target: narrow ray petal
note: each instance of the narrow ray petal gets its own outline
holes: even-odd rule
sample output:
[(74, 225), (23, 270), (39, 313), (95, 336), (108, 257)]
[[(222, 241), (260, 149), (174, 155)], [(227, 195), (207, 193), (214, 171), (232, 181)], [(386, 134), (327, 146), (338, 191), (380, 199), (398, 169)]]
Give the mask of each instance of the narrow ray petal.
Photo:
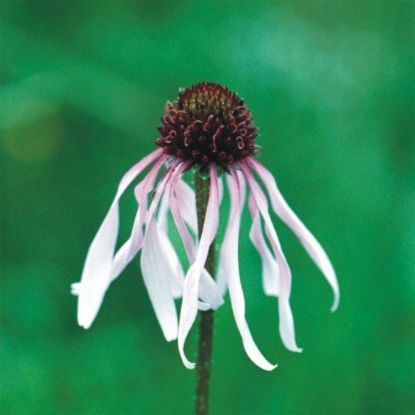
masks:
[(78, 296), (80, 291), (81, 284), (78, 282), (76, 283), (72, 283), (70, 287), (71, 289), (71, 294), (75, 296)]
[(183, 180), (178, 180), (174, 190), (179, 204), (179, 208), (182, 215), (185, 221), (190, 227), (193, 233), (197, 234), (197, 219), (196, 200), (194, 190)]
[(306, 250), (323, 274), (333, 290), (334, 301), (330, 311), (335, 311), (338, 306), (340, 298), (340, 293), (337, 278), (333, 267), (326, 253), (320, 244), (292, 210), (287, 203), (280, 192), (272, 175), (268, 170), (257, 161), (250, 159), (249, 163), (258, 174), (264, 183), (268, 191), (274, 211), (291, 229), (296, 235)]
[(199, 284), (199, 292), (198, 296), (203, 302), (209, 305), (209, 309), (215, 310), (219, 308), (220, 306), (224, 304), (223, 295), (216, 282), (208, 272), (206, 269), (203, 269)]
[(153, 219), (147, 229), (141, 257), (141, 268), (144, 281), (157, 318), (167, 341), (171, 341), (177, 338), (177, 316), (173, 294), (171, 290), (170, 275), (173, 271), (169, 262), (164, 260), (166, 256), (160, 255), (161, 250), (166, 249), (159, 236), (156, 223)]
[(166, 245), (160, 236), (155, 217), (156, 210), (163, 192), (167, 185), (176, 166), (172, 165), (169, 169), (157, 187), (155, 195), (149, 210), (148, 221), (144, 239), (141, 257), (141, 266), (143, 278), (146, 287), (157, 318), (167, 341), (173, 340), (177, 338), (177, 313), (171, 288), (171, 276), (176, 270), (172, 268), (172, 263), (166, 255)]
[(168, 234), (168, 217), (169, 203), (168, 196), (165, 192), (161, 200), (159, 208), (158, 217), (157, 221), (160, 229), (164, 232)]
[(168, 235), (158, 223), (156, 224), (158, 236), (160, 242), (160, 246), (164, 247), (162, 255), (168, 263), (170, 269), (170, 273), (167, 276), (170, 282), (171, 291), (174, 298), (177, 299), (181, 297), (183, 291), (184, 273), (183, 268), (176, 252)]
[[(227, 289), (227, 282), (226, 273), (224, 272), (222, 264), (223, 260), (220, 255), (219, 261), (216, 280), (215, 281), (218, 287), (219, 293), (222, 298), (224, 297)], [(245, 181), (243, 178), (243, 174), (239, 171), (235, 171), (238, 177), (242, 200), (245, 200), (245, 196), (246, 190)], [(223, 185), (221, 181), (221, 182), (220, 190), (221, 188), (220, 195), (220, 201), (222, 201), (223, 195)]]
[(85, 328), (90, 327), (98, 311), (111, 277), (111, 268), (116, 241), (118, 233), (119, 219), (119, 214), (118, 201), (126, 189), (135, 178), (139, 174), (150, 164), (162, 155), (162, 150), (158, 149), (150, 154), (132, 167), (122, 178), (115, 197), (107, 214), (88, 250), (81, 279), (81, 285), (79, 290), (77, 319), (79, 325)]
[(286, 348), (292, 351), (299, 352), (303, 351), (296, 345), (294, 323), (292, 313), (289, 301), (291, 290), (291, 272), (288, 264), (281, 247), (278, 237), (271, 220), (268, 210), (268, 204), (265, 195), (253, 177), (246, 164), (241, 163), (241, 168), (245, 176), (256, 204), (264, 220), (266, 234), (270, 243), (280, 269), (280, 280), (278, 306), (279, 310), (279, 327), (281, 338)]
[(173, 184), (170, 192), (169, 199), (169, 204), (176, 227), (179, 233), (181, 238), (188, 257), (189, 261), (193, 262), (195, 255), (195, 242), (185, 223), (183, 215), (183, 211), (181, 208), (182, 201), (180, 202), (176, 192), (174, 184)]
[(208, 254), (209, 248), (216, 235), (218, 224), (218, 212), (219, 200), (217, 175), (215, 165), (210, 165), (210, 189), (204, 224), (195, 260), (188, 272), (185, 279), (179, 326), (178, 339), (178, 347), (183, 362), (186, 367), (190, 369), (194, 368), (195, 364), (189, 361), (185, 355), (184, 350), (184, 346), (186, 338), (192, 326), (197, 314), (198, 306), (199, 282)]
[[(173, 183), (171, 187), (170, 196), (170, 207), (175, 223), (180, 235), (185, 248), (188, 259), (191, 264), (194, 262), (196, 253), (196, 247), (194, 239), (188, 230), (185, 221), (187, 222), (192, 229), (191, 223), (193, 214), (197, 218), (195, 208), (196, 210), (195, 198), (193, 190), (189, 188), (192, 191), (187, 194), (188, 201), (181, 198), (186, 197), (186, 194), (178, 192), (175, 183), (176, 180), (172, 179)], [(207, 306), (212, 309), (216, 309), (223, 304), (223, 296), (212, 276), (204, 269), (201, 276), (199, 287), (199, 296), (205, 304), (202, 306), (205, 310)], [(193, 206), (194, 212), (185, 209), (182, 205), (188, 203)], [(197, 226), (191, 230), (196, 233)], [(186, 219), (185, 214), (189, 215), (188, 221)], [(180, 181), (176, 184), (179, 185)]]
[(154, 183), (162, 165), (165, 161), (165, 157), (161, 157), (155, 164), (145, 178), (136, 187), (135, 191), (138, 207), (136, 215), (130, 237), (120, 248), (116, 253), (112, 264), (111, 275), (111, 282), (116, 279), (135, 256), (141, 248), (144, 236), (143, 231), (143, 227), (147, 214), (148, 195), (154, 187)]
[(254, 341), (250, 332), (245, 316), (245, 302), (239, 274), (238, 245), (240, 225), (240, 221), (243, 207), (243, 201), (238, 177), (234, 167), (230, 166), (231, 176), (227, 176), (227, 182), (230, 194), (231, 204), (231, 208), (229, 220), (221, 250), (222, 265), (224, 274), (226, 276), (232, 308), (236, 324), (240, 333), (246, 353), (249, 357), (256, 365), (265, 370), (273, 370), (278, 365), (273, 365), (267, 361), (259, 350)]
[[(163, 254), (170, 263), (170, 266), (173, 271), (171, 274), (171, 288), (174, 298), (181, 298), (183, 290), (184, 274), (183, 269), (177, 254), (170, 239), (168, 231), (167, 219), (170, 201), (170, 194), (174, 188), (179, 190), (181, 196), (184, 200), (182, 209), (188, 221), (197, 220), (196, 215), (196, 211), (192, 212), (192, 197), (194, 200), (194, 194), (193, 190), (182, 180), (181, 175), (188, 167), (188, 163), (182, 163), (173, 173), (164, 193), (159, 211), (158, 220), (158, 230), (159, 236), (162, 241), (164, 248)], [(196, 209), (194, 201), (193, 199), (194, 209)]]
[(279, 290), (279, 285), (280, 271), (277, 262), (270, 251), (267, 245), (262, 231), (261, 220), (259, 212), (256, 208), (256, 205), (252, 195), (250, 195), (249, 204), (252, 220), (252, 224), (249, 235), (251, 240), (261, 257), (262, 263), (262, 274), (263, 288), (266, 295), (273, 296), (278, 296)]

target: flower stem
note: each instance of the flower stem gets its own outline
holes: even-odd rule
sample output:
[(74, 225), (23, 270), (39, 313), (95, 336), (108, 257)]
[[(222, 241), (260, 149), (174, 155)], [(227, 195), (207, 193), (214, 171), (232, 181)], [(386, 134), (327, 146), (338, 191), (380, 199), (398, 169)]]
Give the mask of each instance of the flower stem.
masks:
[[(196, 403), (195, 412), (198, 415), (207, 415), (209, 410), (209, 383), (211, 368), (212, 345), (214, 322), (214, 310), (200, 311), (199, 341), (198, 348), (197, 371)], [(209, 194), (210, 180), (204, 177), (197, 171), (194, 178), (195, 185), (199, 236), (201, 235), (205, 217)], [(215, 247), (215, 240), (210, 247), (205, 267), (210, 274), (214, 277)]]

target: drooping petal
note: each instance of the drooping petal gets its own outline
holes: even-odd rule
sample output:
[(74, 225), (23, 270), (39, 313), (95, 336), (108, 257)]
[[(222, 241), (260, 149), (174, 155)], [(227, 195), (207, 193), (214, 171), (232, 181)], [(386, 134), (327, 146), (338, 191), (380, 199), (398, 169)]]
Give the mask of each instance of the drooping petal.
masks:
[[(166, 258), (170, 263), (171, 269), (175, 271), (171, 275), (171, 288), (173, 296), (176, 299), (182, 296), (184, 276), (183, 269), (177, 254), (169, 237), (168, 224), (169, 200), (169, 191), (167, 188), (162, 197), (159, 209), (157, 222), (158, 234), (162, 244), (164, 247), (164, 253)], [(170, 189), (175, 181), (182, 181), (180, 177), (182, 170), (177, 168), (173, 173), (167, 187)]]
[(197, 314), (198, 306), (199, 282), (208, 254), (209, 248), (216, 235), (218, 226), (218, 212), (219, 200), (217, 175), (215, 165), (210, 165), (210, 189), (204, 224), (195, 260), (188, 272), (185, 278), (182, 304), (180, 316), (178, 338), (178, 346), (180, 355), (185, 366), (190, 369), (194, 368), (195, 364), (189, 361), (185, 355), (184, 350), (184, 346), (186, 338), (192, 326)]
[(72, 283), (70, 287), (71, 287), (71, 294), (75, 296), (78, 296), (80, 291), (81, 283), (79, 282), (75, 283)]
[(294, 323), (289, 300), (291, 292), (291, 272), (288, 264), (281, 247), (278, 237), (271, 220), (268, 210), (268, 204), (265, 195), (253, 177), (247, 166), (243, 162), (240, 165), (248, 183), (255, 203), (264, 220), (266, 234), (270, 243), (280, 269), (280, 279), (278, 303), (279, 313), (279, 330), (282, 341), (286, 348), (292, 351), (300, 352), (303, 350), (296, 345)]
[(167, 234), (168, 234), (168, 214), (169, 206), (168, 195), (164, 194), (161, 200), (158, 215), (158, 219), (157, 221), (160, 229)]
[(229, 220), (221, 250), (222, 265), (224, 274), (226, 276), (232, 308), (236, 324), (240, 333), (246, 353), (253, 362), (262, 369), (269, 371), (277, 367), (277, 365), (273, 365), (266, 360), (256, 345), (253, 339), (248, 326), (245, 315), (245, 302), (239, 274), (238, 245), (240, 225), (240, 221), (243, 207), (243, 202), (237, 174), (233, 166), (230, 166), (231, 176), (227, 176), (227, 180), (231, 201), (231, 208)]
[(172, 294), (175, 299), (180, 298), (182, 295), (183, 290), (184, 274), (183, 268), (181, 264), (177, 254), (168, 235), (160, 225), (156, 222), (157, 231), (160, 244), (163, 248), (162, 256), (165, 258), (169, 265), (171, 271), (169, 275), (168, 274)]
[(165, 158), (160, 158), (155, 164), (145, 178), (136, 187), (135, 192), (138, 204), (138, 207), (130, 237), (120, 248), (115, 254), (111, 271), (111, 282), (116, 279), (135, 256), (141, 248), (143, 241), (143, 227), (147, 214), (148, 195), (154, 187), (154, 183), (162, 165), (165, 161)]
[[(184, 245), (188, 259), (191, 264), (195, 261), (196, 247), (195, 242), (186, 225), (185, 220), (192, 229), (193, 233), (197, 233), (197, 222), (195, 198), (193, 190), (186, 184), (188, 188), (185, 193), (179, 180), (176, 185), (176, 181), (172, 179), (173, 183), (171, 187), (169, 203), (172, 214), (177, 228)], [(216, 309), (223, 304), (223, 299), (221, 293), (211, 275), (204, 269), (201, 276), (199, 287), (199, 296), (204, 304), (199, 303), (199, 309)], [(194, 217), (196, 224), (191, 225)], [(177, 190), (179, 185), (182, 189)], [(186, 214), (189, 219), (186, 220)], [(187, 204), (187, 208), (183, 207)]]
[(199, 284), (199, 297), (202, 301), (208, 305), (208, 309), (216, 310), (217, 309), (224, 304), (222, 292), (219, 288), (219, 286), (206, 269), (203, 269)]
[(197, 234), (197, 219), (196, 200), (194, 190), (183, 180), (178, 180), (178, 181), (174, 189), (178, 202), (180, 211), (183, 217), (185, 222), (189, 225), (193, 233)]
[(292, 210), (287, 203), (280, 192), (272, 175), (265, 167), (255, 160), (251, 159), (249, 162), (258, 174), (264, 183), (268, 191), (274, 211), (291, 229), (296, 235), (310, 256), (321, 271), (332, 288), (334, 296), (334, 301), (330, 311), (335, 311), (338, 306), (340, 298), (340, 293), (337, 278), (333, 267), (326, 253), (320, 244)]
[(165, 260), (165, 256), (160, 254), (165, 247), (159, 236), (156, 223), (153, 219), (147, 228), (141, 256), (141, 268), (144, 281), (157, 318), (167, 341), (171, 341), (177, 338), (177, 315), (174, 300), (174, 296), (171, 290), (170, 277), (171, 273), (175, 271), (171, 269), (171, 264)]
[(177, 195), (175, 191), (175, 188), (173, 184), (170, 194), (169, 204), (176, 227), (179, 233), (181, 238), (188, 257), (191, 262), (194, 260), (195, 254), (195, 242), (185, 223), (185, 221), (182, 213), (181, 204)]
[(279, 292), (279, 285), (280, 271), (277, 262), (270, 251), (267, 245), (262, 231), (261, 220), (259, 212), (256, 208), (256, 205), (252, 195), (250, 195), (249, 204), (252, 220), (252, 224), (249, 235), (251, 240), (261, 257), (262, 263), (262, 276), (263, 288), (266, 295), (277, 297)]
[[(220, 255), (217, 273), (217, 277), (215, 281), (218, 287), (219, 292), (221, 297), (224, 297), (227, 289), (227, 281), (225, 273), (223, 269), (222, 262), (222, 258)], [(246, 188), (242, 173), (240, 171), (236, 171), (237, 177), (238, 175), (240, 189), (242, 200), (245, 200), (245, 196)], [(221, 186), (220, 187), (220, 203), (222, 202), (223, 194), (223, 185), (221, 180), (220, 182)]]
[(115, 197), (107, 214), (96, 235), (89, 248), (84, 266), (79, 289), (78, 302), (78, 310), (77, 317), (79, 325), (85, 328), (90, 327), (98, 311), (111, 278), (111, 270), (114, 251), (118, 233), (119, 221), (119, 211), (118, 202), (121, 196), (133, 180), (152, 162), (162, 156), (162, 150), (158, 149), (147, 156), (131, 168), (122, 178)]
[(172, 262), (168, 256), (169, 251), (160, 235), (155, 218), (155, 213), (163, 192), (166, 187), (177, 164), (170, 167), (157, 187), (155, 195), (150, 207), (148, 217), (148, 222), (145, 234), (144, 239), (141, 257), (141, 268), (144, 282), (146, 287), (157, 318), (167, 341), (173, 340), (177, 338), (177, 315), (173, 293), (171, 289), (171, 282), (172, 274), (178, 271), (172, 267)]

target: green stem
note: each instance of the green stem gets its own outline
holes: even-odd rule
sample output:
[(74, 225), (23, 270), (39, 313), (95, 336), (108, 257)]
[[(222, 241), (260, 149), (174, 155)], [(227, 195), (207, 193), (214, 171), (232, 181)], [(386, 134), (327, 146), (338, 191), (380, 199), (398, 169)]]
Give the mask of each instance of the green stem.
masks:
[[(198, 348), (197, 371), (196, 403), (195, 412), (198, 415), (207, 415), (209, 410), (209, 384), (211, 368), (212, 345), (214, 322), (214, 310), (200, 311), (199, 341)], [(194, 177), (196, 193), (197, 211), (199, 236), (201, 235), (205, 218), (209, 194), (210, 180), (201, 176), (198, 171)], [(214, 277), (215, 247), (215, 240), (210, 247), (205, 267), (210, 274)]]

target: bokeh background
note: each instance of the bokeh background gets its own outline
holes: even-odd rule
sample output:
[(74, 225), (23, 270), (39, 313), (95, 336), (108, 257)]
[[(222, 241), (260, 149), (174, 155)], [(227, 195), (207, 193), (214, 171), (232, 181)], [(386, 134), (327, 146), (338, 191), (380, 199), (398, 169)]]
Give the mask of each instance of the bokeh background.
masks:
[[(195, 373), (182, 367), (175, 343), (165, 343), (145, 291), (137, 258), (113, 285), (92, 328), (87, 332), (76, 325), (76, 299), (69, 294), (70, 283), (79, 279), (87, 249), (113, 197), (119, 179), (131, 164), (152, 150), (165, 100), (175, 98), (178, 88), (204, 80), (223, 83), (244, 96), (260, 129), (261, 160), (275, 175), (288, 201), (326, 248), (338, 273), (343, 298), (336, 314), (329, 313), (332, 297), (329, 287), (292, 234), (274, 218), (293, 272), (292, 300), (298, 341), (305, 351), (300, 355), (286, 351), (279, 340), (276, 300), (262, 295), (259, 259), (247, 237), (249, 222), (245, 217), (240, 245), (242, 274), (250, 326), (260, 348), (279, 367), (273, 374), (260, 371), (246, 357), (227, 301), (216, 316), (211, 404), (212, 414), (369, 414), (402, 415), (414, 413), (414, 254), (415, 250), (414, 145), (414, 2), (348, 1), (279, 2), (89, 1), (2, 1), (0, 5), (1, 90), (0, 94), (2, 199), (1, 204), (2, 294), (1, 328), (1, 414), (6, 415), (47, 414), (187, 414), (193, 411)], [(121, 240), (126, 238), (134, 216), (134, 198), (130, 191), (122, 202)], [(190, 356), (195, 356), (195, 330), (187, 347)]]

